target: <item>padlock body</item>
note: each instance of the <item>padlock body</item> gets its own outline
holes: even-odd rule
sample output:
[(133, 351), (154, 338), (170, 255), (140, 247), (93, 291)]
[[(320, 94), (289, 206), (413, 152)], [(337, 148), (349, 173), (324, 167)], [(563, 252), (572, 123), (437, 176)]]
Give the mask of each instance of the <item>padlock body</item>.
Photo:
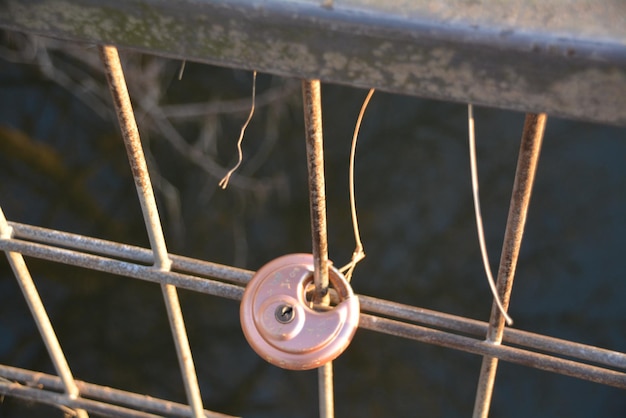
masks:
[(311, 286), (313, 281), (313, 256), (309, 254), (292, 254), (275, 259), (259, 269), (247, 286), (241, 303), (240, 314), (242, 329), (247, 340), (253, 349), (268, 362), (280, 367), (293, 370), (304, 370), (318, 367), (336, 358), (347, 348), (358, 326), (359, 316), (359, 303), (350, 286), (341, 273), (333, 267), (329, 267), (329, 278), (340, 297), (338, 305), (317, 311), (306, 297), (307, 287)]

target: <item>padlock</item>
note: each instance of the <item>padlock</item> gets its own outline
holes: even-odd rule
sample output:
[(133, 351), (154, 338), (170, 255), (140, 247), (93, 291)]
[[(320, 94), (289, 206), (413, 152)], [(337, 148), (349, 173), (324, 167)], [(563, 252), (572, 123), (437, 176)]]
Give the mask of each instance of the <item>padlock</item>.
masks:
[(307, 300), (307, 290), (313, 287), (313, 256), (309, 254), (290, 254), (278, 258), (261, 267), (248, 284), (245, 290), (240, 307), (240, 320), (245, 337), (255, 352), (267, 361), (279, 367), (294, 370), (305, 370), (318, 367), (336, 358), (347, 348), (358, 326), (359, 318), (359, 302), (346, 279), (335, 267), (329, 266), (329, 280), (339, 297), (339, 304), (324, 308), (315, 308), (312, 302)]

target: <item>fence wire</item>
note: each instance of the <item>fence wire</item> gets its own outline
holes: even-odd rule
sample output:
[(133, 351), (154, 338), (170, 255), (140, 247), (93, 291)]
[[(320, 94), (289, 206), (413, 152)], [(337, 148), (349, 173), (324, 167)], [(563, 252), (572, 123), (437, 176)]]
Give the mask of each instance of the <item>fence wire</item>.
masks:
[[(71, 233), (7, 221), (0, 208), (0, 248), (7, 256), (54, 364), (58, 377), (0, 364), (0, 393), (47, 404), (70, 408), (70, 413), (86, 418), (88, 412), (111, 416), (136, 417), (163, 416), (226, 417), (226, 415), (204, 409), (176, 289), (183, 289), (239, 301), (254, 272), (168, 253), (134, 116), (115, 47), (103, 46), (101, 53), (122, 130), (151, 248), (148, 249)], [(74, 378), (23, 258), (26, 256), (156, 283), (161, 286), (187, 396), (188, 406), (80, 381)], [(359, 327), (380, 333), (454, 349), (483, 356), (474, 411), (474, 417), (487, 417), (498, 359), (619, 388), (626, 389), (626, 354), (588, 345), (505, 327), (502, 316), (494, 306), (489, 323), (363, 295), (358, 295), (362, 310)], [(530, 115), (523, 136), (498, 281), (498, 289), (505, 307), (508, 305), (538, 154), (545, 116)], [(329, 365), (320, 372), (320, 416), (332, 417), (332, 370)], [(611, 117), (619, 121), (623, 116), (619, 114)]]
[[(362, 310), (360, 327), (374, 331), (499, 359), (616, 387), (626, 390), (626, 354), (593, 346), (510, 328), (504, 329), (503, 344), (497, 345), (483, 340), (488, 328), (488, 323), (363, 295), (359, 295)], [(153, 257), (152, 250), (49, 229), (10, 222), (13, 232), (13, 237), (0, 239), (0, 250), (79, 267), (101, 271), (160, 284), (169, 284), (181, 288), (210, 295), (240, 300), (246, 284), (254, 272), (171, 254), (172, 271), (160, 271), (152, 268)]]

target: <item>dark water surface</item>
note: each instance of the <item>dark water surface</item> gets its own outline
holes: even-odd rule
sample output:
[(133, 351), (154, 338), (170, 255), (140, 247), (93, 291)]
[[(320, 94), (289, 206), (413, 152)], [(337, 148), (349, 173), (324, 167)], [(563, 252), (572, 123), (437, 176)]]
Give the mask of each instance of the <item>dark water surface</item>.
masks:
[[(194, 164), (194, 152), (223, 166), (233, 165), (237, 137), (246, 112), (220, 114), (174, 124), (188, 145), (185, 157), (153, 118), (154, 105), (249, 98), (251, 74), (189, 63), (181, 82), (175, 78), (179, 63), (123, 54), (142, 138), (147, 152), (170, 252), (252, 269), (288, 252), (310, 252), (309, 214), (301, 100), (297, 82), (259, 75), (258, 94), (293, 84), (292, 93), (257, 110), (244, 141), (245, 160), (239, 173), (249, 179), (224, 191), (216, 187), (220, 178)], [(356, 182), (359, 220), (367, 257), (357, 268), (352, 283), (355, 292), (487, 321), (491, 299), (480, 258), (472, 204), (465, 106), (376, 92), (366, 115), (357, 150)], [(626, 253), (626, 133), (625, 129), (549, 118), (510, 309), (517, 328), (626, 352), (626, 279), (623, 272)], [(147, 247), (147, 240), (127, 160), (102, 77), (91, 65), (94, 48), (73, 48), (90, 59), (53, 50), (49, 55), (53, 72), (46, 72), (39, 49), (39, 65), (0, 60), (0, 203), (8, 219)], [(26, 259), (74, 373), (78, 379), (182, 402), (186, 401), (159, 285), (32, 259)], [(478, 356), (359, 330), (347, 352), (335, 362), (335, 396), (337, 417), (470, 417), (481, 360)], [(238, 303), (180, 290), (181, 299), (205, 405), (210, 409), (251, 417), (317, 417), (317, 372), (288, 372), (265, 363), (248, 346), (239, 327)], [(501, 362), (492, 407), (492, 417), (626, 417), (626, 393), (616, 389)], [(499, 258), (524, 114), (478, 107), (476, 114), (479, 167), (485, 232), (494, 270)], [(339, 266), (348, 262), (354, 248), (348, 197), (348, 158), (354, 121), (366, 91), (323, 84), (323, 98), (330, 258)], [(52, 365), (5, 258), (0, 261), (0, 363), (53, 373)], [(5, 398), (0, 405), (0, 417), (63, 416), (57, 409)], [(63, 73), (73, 82), (63, 87)]]

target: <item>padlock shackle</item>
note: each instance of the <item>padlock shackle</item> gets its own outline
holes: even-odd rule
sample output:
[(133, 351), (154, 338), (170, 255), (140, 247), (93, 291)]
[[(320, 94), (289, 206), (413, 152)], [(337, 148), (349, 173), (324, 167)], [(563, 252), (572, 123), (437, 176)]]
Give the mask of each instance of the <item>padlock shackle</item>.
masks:
[(334, 290), (339, 294), (341, 300), (344, 300), (350, 297), (355, 297), (351, 287), (348, 283), (343, 274), (335, 267), (329, 262), (328, 271), (329, 269), (329, 281), (332, 285)]
[[(328, 276), (331, 287), (328, 288), (328, 292), (331, 304), (337, 305), (342, 301), (354, 296), (352, 289), (349, 285), (345, 286), (348, 283), (344, 276), (339, 270), (329, 263), (328, 270)], [(311, 275), (306, 280), (304, 284), (305, 297), (307, 301), (313, 301), (313, 294), (315, 290), (311, 285), (314, 281), (313, 270), (311, 269)], [(325, 311), (326, 306), (322, 306), (315, 305), (315, 309), (320, 308)]]

